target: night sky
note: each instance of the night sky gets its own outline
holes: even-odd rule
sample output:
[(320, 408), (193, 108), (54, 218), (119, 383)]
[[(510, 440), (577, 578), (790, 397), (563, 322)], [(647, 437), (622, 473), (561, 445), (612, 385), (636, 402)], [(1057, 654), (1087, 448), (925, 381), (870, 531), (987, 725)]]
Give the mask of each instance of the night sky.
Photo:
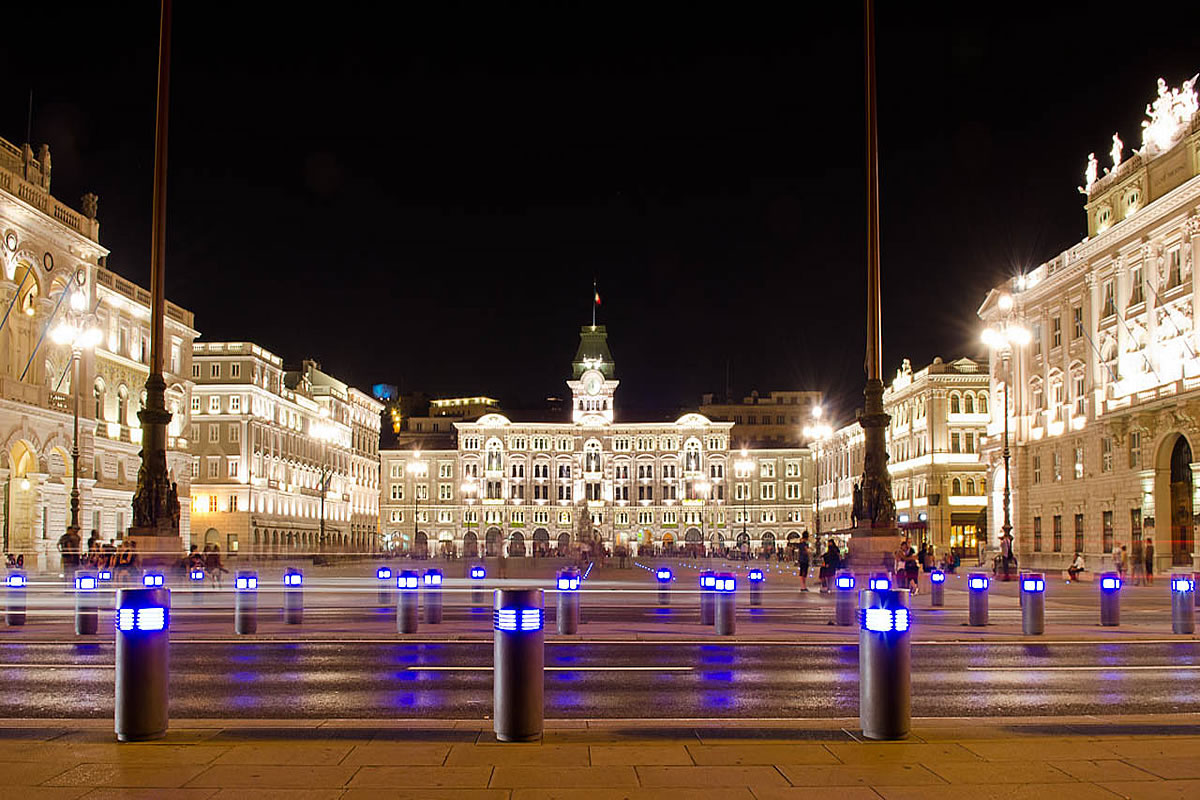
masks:
[[(597, 278), (625, 407), (664, 409), (696, 403), (703, 391), (723, 392), (728, 362), (735, 394), (786, 388), (823, 389), (841, 421), (861, 402), (865, 275), (865, 198), (861, 4), (850, 0), (813, 13), (809, 5), (691, 7), (569, 3), (550, 13), (528, 4), (487, 9), (447, 4), (354, 5), (177, 3), (173, 54), (167, 264), (167, 296), (192, 311), (204, 340), (255, 340), (293, 364), (308, 356), (360, 388), (380, 381), (437, 394), (489, 394), (518, 407), (564, 392), (579, 325), (589, 323), (592, 279)], [(988, 287), (1061, 251), (1086, 233), (1079, 186), (1089, 151), (1107, 165), (1111, 134), (1118, 129), (1129, 151), (1140, 145), (1140, 121), (1160, 75), (1174, 86), (1200, 69), (1192, 4), (1121, 5), (1111, 13), (1097, 5), (884, 3), (878, 13), (885, 368), (979, 352), (976, 310)], [(52, 146), (54, 195), (75, 207), (85, 190), (100, 195), (101, 236), (116, 272), (148, 286), (157, 40), (157, 3), (58, 5), (50, 18), (22, 27), (41, 47), (4, 47), (0, 137), (25, 141), (28, 92), (33, 89), (32, 141)]]

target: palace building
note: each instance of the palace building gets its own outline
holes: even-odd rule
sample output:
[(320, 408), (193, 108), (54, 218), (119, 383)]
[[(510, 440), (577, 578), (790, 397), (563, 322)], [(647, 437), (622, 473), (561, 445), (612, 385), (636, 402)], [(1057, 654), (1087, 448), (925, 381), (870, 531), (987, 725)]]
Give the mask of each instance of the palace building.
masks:
[(1093, 571), (1110, 565), (1114, 549), (1150, 539), (1159, 569), (1197, 567), (1196, 513), (1200, 508), (1200, 462), (1200, 335), (1194, 322), (1200, 289), (1194, 278), (1195, 251), (1200, 228), (1200, 121), (1194, 79), (1172, 90), (1163, 81), (1143, 123), (1143, 147), (1124, 160), (1121, 138), (1114, 134), (1110, 168), (1100, 175), (1094, 154), (1088, 158), (1084, 187), (1087, 235), (1080, 243), (992, 289), (977, 313), (994, 332), (1021, 334), (992, 337), (1000, 344), (991, 361), (991, 420), (984, 454), (989, 466), (992, 545), (1002, 525), (1004, 415), (1010, 432), (1013, 537), (1022, 566), (1063, 569), (1079, 551)]
[[(5, 552), (23, 556), (28, 569), (57, 569), (60, 563), (57, 542), (69, 525), (72, 480), (78, 484), (80, 534), (85, 546), (93, 531), (107, 543), (123, 537), (132, 522), (132, 498), (137, 485), (142, 430), (137, 414), (143, 403), (150, 358), (150, 293), (106, 267), (109, 251), (99, 243), (98, 198), (85, 194), (78, 212), (50, 194), (52, 166), (49, 148), (16, 147), (0, 138), (0, 392), (0, 481), (4, 494), (0, 508)], [(190, 473), (187, 438), (192, 342), (197, 335), (191, 311), (166, 303), (164, 368), (167, 410), (174, 414), (168, 430), (167, 467), (181, 502), (180, 536), (189, 542)], [(79, 416), (79, 475), (71, 475), (75, 408)]]
[(731, 434), (734, 422), (716, 422), (696, 412), (665, 422), (625, 422), (617, 414), (618, 381), (604, 326), (583, 326), (568, 385), (571, 395), (569, 419), (525, 421), (494, 412), (454, 423), (455, 447), (441, 450), (395, 449), (381, 452), (380, 522), (386, 548), (417, 553), (510, 556), (567, 551), (580, 542), (638, 553), (691, 546), (692, 551), (731, 548), (747, 553), (773, 551), (797, 540), (812, 523), (813, 480), (812, 451), (804, 447), (742, 448)]

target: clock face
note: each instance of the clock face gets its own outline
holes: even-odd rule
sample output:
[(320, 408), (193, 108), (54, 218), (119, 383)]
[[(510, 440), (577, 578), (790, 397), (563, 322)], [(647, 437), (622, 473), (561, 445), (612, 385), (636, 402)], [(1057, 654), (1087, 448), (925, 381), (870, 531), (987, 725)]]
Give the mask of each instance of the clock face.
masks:
[(594, 395), (598, 394), (601, 388), (601, 380), (598, 376), (593, 374), (588, 376), (585, 380), (584, 389), (590, 395)]

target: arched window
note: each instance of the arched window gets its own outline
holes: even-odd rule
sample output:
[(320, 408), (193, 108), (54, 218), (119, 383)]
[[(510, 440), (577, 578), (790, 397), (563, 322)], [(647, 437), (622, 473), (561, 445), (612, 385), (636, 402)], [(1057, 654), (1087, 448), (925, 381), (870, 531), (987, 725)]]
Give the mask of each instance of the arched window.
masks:
[(502, 445), (498, 439), (492, 439), (487, 442), (486, 449), (486, 470), (489, 472), (503, 472)]
[(975, 495), (975, 484), (973, 479), (968, 478), (966, 484), (966, 495)]
[(968, 393), (969, 394), (964, 395), (963, 402), (963, 412), (970, 414), (974, 413), (974, 402), (973, 395)]
[(105, 393), (105, 386), (102, 379), (97, 378), (93, 389), (94, 403), (94, 417), (96, 421), (103, 421), (104, 417)]
[(950, 398), (950, 413), (955, 414), (960, 413), (960, 398), (958, 394), (952, 394)]
[(698, 439), (690, 439), (685, 443), (684, 466), (684, 471), (688, 473), (699, 472), (701, 468), (700, 443)]
[(980, 393), (978, 400), (978, 410), (980, 414), (988, 413), (988, 399), (986, 393)]
[(118, 388), (118, 410), (117, 421), (123, 425), (128, 425), (128, 405), (129, 395), (128, 388), (123, 385)]
[(962, 495), (962, 486), (961, 482), (959, 478), (954, 478), (952, 484), (952, 495), (957, 496)]
[(599, 442), (593, 441), (589, 441), (585, 444), (584, 451), (584, 473), (594, 474), (601, 472), (601, 463), (600, 446)]
[(979, 491), (981, 495), (986, 494), (986, 478), (981, 478), (979, 484)]

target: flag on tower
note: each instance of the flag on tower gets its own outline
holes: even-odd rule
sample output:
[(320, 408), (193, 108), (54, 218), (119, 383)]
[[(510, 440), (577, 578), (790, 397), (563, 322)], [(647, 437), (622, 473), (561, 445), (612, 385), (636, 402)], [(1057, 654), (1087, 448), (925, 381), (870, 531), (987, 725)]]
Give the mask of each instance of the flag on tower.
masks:
[(594, 290), (594, 302), (597, 306), (601, 304), (601, 300), (600, 296), (598, 292)]

